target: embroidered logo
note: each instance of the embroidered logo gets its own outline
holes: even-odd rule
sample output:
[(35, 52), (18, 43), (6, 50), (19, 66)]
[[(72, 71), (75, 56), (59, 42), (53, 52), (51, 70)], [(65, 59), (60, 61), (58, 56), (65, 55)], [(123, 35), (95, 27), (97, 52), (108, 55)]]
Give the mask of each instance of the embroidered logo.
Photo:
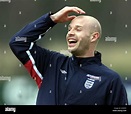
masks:
[(93, 85), (94, 84), (94, 80), (91, 80), (88, 78), (85, 83), (84, 85), (86, 89), (90, 89)]
[(101, 77), (96, 76), (88, 74), (86, 76), (88, 77), (84, 84), (85, 88), (88, 89), (92, 88), (92, 86), (93, 86), (95, 81), (97, 80), (101, 81)]
[(90, 79), (97, 80), (101, 81), (101, 77), (100, 76), (96, 76), (88, 74), (86, 76), (90, 78)]
[(60, 69), (60, 70), (62, 74), (66, 74), (68, 73), (64, 70)]

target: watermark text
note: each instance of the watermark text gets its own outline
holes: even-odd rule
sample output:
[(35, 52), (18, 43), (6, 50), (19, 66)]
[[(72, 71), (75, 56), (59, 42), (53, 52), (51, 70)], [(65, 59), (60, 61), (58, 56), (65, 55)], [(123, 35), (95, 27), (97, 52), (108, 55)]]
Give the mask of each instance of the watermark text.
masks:
[(106, 36), (105, 39), (105, 41), (110, 41), (117, 42), (117, 37), (111, 36), (113, 37), (109, 36)]
[(90, 2), (97, 2), (101, 3), (101, 0), (90, 0)]
[(5, 107), (5, 111), (9, 111), (16, 112), (16, 108), (12, 107)]
[(0, 81), (11, 81), (11, 77), (9, 76), (0, 76)]
[(10, 4), (11, 0), (0, 0), (0, 2), (9, 2)]

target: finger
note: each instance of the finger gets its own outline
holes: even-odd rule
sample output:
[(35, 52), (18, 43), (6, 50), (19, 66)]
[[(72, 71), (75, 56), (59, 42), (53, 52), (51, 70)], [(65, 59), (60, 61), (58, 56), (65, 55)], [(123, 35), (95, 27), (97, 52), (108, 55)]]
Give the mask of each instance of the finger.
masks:
[(68, 18), (69, 21), (74, 19), (76, 16), (74, 15), (70, 16)]
[(85, 14), (86, 12), (83, 10), (77, 7), (74, 7), (74, 9), (77, 13), (81, 14)]
[(83, 14), (87, 13), (83, 10), (77, 7), (68, 7), (70, 8), (69, 12), (75, 12), (79, 14)]

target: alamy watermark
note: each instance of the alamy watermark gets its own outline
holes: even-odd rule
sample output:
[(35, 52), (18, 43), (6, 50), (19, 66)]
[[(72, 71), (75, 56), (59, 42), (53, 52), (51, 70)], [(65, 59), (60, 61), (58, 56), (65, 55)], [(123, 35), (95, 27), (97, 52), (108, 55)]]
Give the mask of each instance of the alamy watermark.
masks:
[(15, 36), (15, 41), (22, 41), (27, 42), (27, 38), (25, 37), (21, 37), (17, 36), (16, 38)]
[(0, 0), (0, 2), (9, 2), (10, 4), (11, 0)]
[(11, 77), (9, 76), (0, 76), (0, 81), (11, 81)]
[(101, 3), (101, 0), (90, 0), (90, 2), (97, 2)]
[(105, 39), (105, 41), (110, 41), (117, 42), (117, 37), (112, 37), (114, 36), (110, 37), (112, 36), (106, 36)]
[(16, 108), (12, 107), (5, 107), (5, 111), (7, 111), (10, 112), (8, 111), (16, 112)]

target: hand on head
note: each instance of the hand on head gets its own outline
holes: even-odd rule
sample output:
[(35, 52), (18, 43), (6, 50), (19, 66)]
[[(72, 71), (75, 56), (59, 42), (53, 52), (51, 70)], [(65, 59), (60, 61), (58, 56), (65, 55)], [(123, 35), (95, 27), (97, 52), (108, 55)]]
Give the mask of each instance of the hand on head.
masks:
[(52, 15), (51, 14), (51, 19), (56, 23), (61, 23), (65, 22), (70, 21), (76, 17), (75, 15), (70, 15), (68, 14), (73, 12), (79, 14), (86, 14), (84, 13), (86, 12), (81, 9), (77, 7), (73, 7), (67, 6), (63, 8), (57, 12)]

